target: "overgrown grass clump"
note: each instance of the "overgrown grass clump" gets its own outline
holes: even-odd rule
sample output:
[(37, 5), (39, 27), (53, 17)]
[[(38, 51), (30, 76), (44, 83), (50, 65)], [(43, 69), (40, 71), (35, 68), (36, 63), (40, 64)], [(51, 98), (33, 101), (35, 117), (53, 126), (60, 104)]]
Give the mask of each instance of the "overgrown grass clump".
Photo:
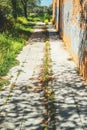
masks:
[(33, 31), (33, 26), (35, 25), (36, 21), (33, 21), (33, 18), (32, 21), (30, 21), (23, 17), (19, 17), (15, 22), (15, 20), (11, 20), (13, 21), (10, 28), (2, 27), (0, 31), (0, 76), (5, 76), (11, 67), (17, 64), (16, 57), (17, 55), (26, 43), (26, 39), (27, 41), (29, 37)]

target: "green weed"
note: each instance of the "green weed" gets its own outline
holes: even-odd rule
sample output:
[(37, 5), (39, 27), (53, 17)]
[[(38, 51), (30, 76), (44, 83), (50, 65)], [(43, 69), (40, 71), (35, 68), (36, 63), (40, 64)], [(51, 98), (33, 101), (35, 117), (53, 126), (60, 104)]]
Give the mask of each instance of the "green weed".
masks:
[(9, 85), (10, 81), (9, 83), (9, 80), (0, 80), (0, 92), (3, 88), (3, 86), (8, 85)]

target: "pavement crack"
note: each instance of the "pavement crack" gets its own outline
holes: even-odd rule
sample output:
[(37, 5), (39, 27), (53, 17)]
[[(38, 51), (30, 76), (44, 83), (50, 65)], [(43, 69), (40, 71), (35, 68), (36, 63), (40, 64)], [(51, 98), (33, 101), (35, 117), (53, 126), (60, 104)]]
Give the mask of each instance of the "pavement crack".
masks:
[(56, 122), (55, 119), (56, 121), (55, 116), (56, 109), (55, 111), (56, 107), (55, 109), (55, 103), (54, 105), (55, 99), (54, 92), (52, 83), (53, 79), (52, 68), (50, 54), (50, 48), (49, 37), (49, 33), (46, 29), (46, 35), (47, 37), (45, 43), (45, 45), (44, 54), (45, 52), (43, 62), (43, 66), (41, 74), (40, 81), (42, 84), (42, 85), (44, 92), (44, 96), (45, 98), (43, 103), (45, 104), (46, 114), (47, 112), (44, 123), (45, 127), (44, 125), (44, 130), (56, 130), (55, 125)]

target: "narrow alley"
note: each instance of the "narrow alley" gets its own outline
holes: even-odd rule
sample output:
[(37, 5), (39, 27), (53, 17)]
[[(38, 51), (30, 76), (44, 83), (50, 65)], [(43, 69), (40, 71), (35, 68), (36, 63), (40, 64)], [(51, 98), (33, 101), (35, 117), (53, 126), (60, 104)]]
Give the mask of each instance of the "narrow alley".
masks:
[[(8, 75), (10, 78), (10, 84), (9, 86), (5, 86), (3, 89), (0, 93), (0, 130), (54, 130), (87, 130), (87, 84), (82, 78), (78, 71), (77, 67), (63, 42), (63, 41), (58, 38), (58, 35), (53, 25), (49, 24), (50, 25), (45, 25), (44, 23), (40, 23), (38, 22), (35, 27), (34, 32), (29, 39), (26, 45), (18, 56), (17, 59), (19, 61), (19, 65), (14, 67), (9, 71)], [(54, 93), (54, 97), (55, 101), (54, 102), (55, 110), (54, 114), (55, 118), (55, 128), (50, 128), (46, 129), (45, 124), (45, 118), (47, 115), (47, 109), (45, 105), (44, 104), (45, 97), (44, 96), (44, 90), (42, 85), (40, 81), (39, 82), (41, 70), (43, 65), (44, 51), (46, 39), (47, 38), (46, 34), (44, 30), (46, 27), (49, 35), (50, 53), (52, 68), (52, 72), (53, 76), (52, 83)]]

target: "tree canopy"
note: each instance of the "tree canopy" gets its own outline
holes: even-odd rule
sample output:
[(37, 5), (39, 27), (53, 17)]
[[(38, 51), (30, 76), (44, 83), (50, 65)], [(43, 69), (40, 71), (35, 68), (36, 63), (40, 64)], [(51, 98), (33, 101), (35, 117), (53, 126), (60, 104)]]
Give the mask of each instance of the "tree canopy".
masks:
[(11, 16), (15, 18), (17, 18), (17, 16), (22, 15), (23, 15), (27, 18), (29, 11), (28, 11), (30, 7), (32, 7), (36, 6), (40, 4), (40, 0), (0, 0), (0, 19), (4, 20), (2, 19), (5, 18), (7, 16)]

